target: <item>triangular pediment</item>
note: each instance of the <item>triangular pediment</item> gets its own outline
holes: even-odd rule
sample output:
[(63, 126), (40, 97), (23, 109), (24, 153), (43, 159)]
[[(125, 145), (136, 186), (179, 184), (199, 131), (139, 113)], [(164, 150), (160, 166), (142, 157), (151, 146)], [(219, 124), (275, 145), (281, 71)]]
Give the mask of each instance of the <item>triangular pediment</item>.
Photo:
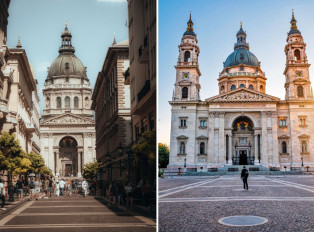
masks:
[(221, 103), (226, 102), (278, 102), (280, 99), (276, 97), (266, 94), (262, 93), (252, 90), (244, 88), (241, 88), (225, 93), (206, 99), (207, 102), (217, 102)]
[(310, 136), (305, 134), (303, 134), (299, 136), (297, 137), (301, 139), (306, 139), (310, 138)]
[(290, 137), (286, 135), (282, 135), (277, 138), (279, 139), (289, 139)]
[(203, 136), (199, 136), (195, 138), (198, 140), (208, 140), (208, 137), (201, 135)]
[(181, 135), (176, 138), (179, 140), (187, 140), (188, 138), (188, 137), (184, 135)]
[(70, 113), (67, 113), (48, 119), (42, 122), (41, 121), (41, 126), (45, 126), (62, 125), (87, 125), (95, 124), (95, 121), (89, 118), (87, 118)]

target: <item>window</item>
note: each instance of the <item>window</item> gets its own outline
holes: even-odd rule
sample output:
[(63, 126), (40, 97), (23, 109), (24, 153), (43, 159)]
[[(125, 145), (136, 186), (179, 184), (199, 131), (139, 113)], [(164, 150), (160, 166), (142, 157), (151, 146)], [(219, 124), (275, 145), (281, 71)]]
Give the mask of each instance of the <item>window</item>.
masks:
[(154, 128), (154, 120), (153, 113), (152, 111), (149, 115), (149, 120), (150, 130), (153, 130)]
[(206, 120), (200, 120), (200, 127), (206, 127)]
[(308, 117), (305, 116), (299, 116), (299, 126), (302, 127), (306, 127), (307, 126), (306, 122), (306, 118)]
[(70, 98), (71, 97), (67, 96), (65, 98), (65, 108), (70, 108)]
[(282, 142), (282, 153), (287, 153), (287, 146), (286, 142)]
[(307, 153), (307, 142), (306, 141), (302, 141), (302, 153)]
[(263, 85), (260, 86), (260, 91), (263, 91), (264, 89)]
[(186, 127), (186, 119), (181, 119), (180, 124), (181, 127)]
[(298, 97), (304, 97), (303, 87), (302, 86), (298, 86), (297, 89)]
[(59, 109), (62, 108), (61, 99), (61, 97), (57, 97), (56, 99), (57, 105), (58, 110)]
[(182, 142), (180, 144), (180, 154), (185, 154), (185, 144), (186, 143)]
[(281, 119), (280, 122), (280, 126), (286, 126), (286, 119)]
[(240, 88), (242, 88), (246, 86), (244, 84), (240, 84)]
[(66, 81), (68, 84), (69, 80), (69, 77), (66, 77), (65, 79), (65, 83)]
[(190, 62), (190, 52), (188, 51), (187, 50), (184, 54), (184, 62)]
[(187, 87), (183, 87), (182, 90), (182, 98), (188, 98), (188, 88)]
[(76, 95), (76, 97), (74, 97), (74, 108), (79, 108), (79, 99)]
[(223, 85), (221, 88), (221, 92), (224, 92), (224, 88), (225, 89)]
[(249, 86), (249, 89), (253, 90), (253, 85), (251, 83)]
[(300, 50), (296, 49), (294, 52), (294, 59), (296, 60), (300, 60)]
[(233, 84), (231, 87), (231, 90), (235, 90), (236, 88), (235, 84), (234, 86)]
[(205, 144), (206, 143), (202, 142), (200, 144), (200, 154), (205, 154), (205, 151), (204, 153), (205, 149)]

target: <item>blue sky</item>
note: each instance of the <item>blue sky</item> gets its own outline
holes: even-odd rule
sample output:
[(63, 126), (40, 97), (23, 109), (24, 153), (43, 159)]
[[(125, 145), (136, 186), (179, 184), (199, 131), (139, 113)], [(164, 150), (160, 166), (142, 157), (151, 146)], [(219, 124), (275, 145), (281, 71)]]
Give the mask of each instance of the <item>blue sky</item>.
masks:
[[(26, 51), (29, 61), (33, 67), (38, 81), (39, 96), (42, 100), (42, 90), (44, 82), (47, 76), (47, 68), (59, 54), (58, 49), (61, 44), (61, 35), (65, 26), (65, 18), (68, 22), (68, 27), (72, 34), (72, 43), (76, 50), (75, 54), (87, 68), (87, 74), (90, 80), (93, 89), (98, 73), (101, 69), (105, 58), (108, 47), (112, 45), (114, 32), (118, 43), (128, 38), (128, 29), (125, 25), (127, 18), (127, 0), (12, 0), (9, 8), (8, 29), (8, 47), (16, 47), (18, 36), (20, 36), (22, 45)], [(41, 101), (41, 111), (43, 106), (43, 101)]]
[[(247, 41), (250, 46), (250, 51), (256, 55), (267, 78), (266, 93), (284, 99), (284, 77), (285, 59), (284, 47), (286, 43), (287, 33), (290, 29), (291, 12), (294, 8), (298, 28), (301, 32), (307, 46), (306, 50), (309, 63), (314, 64), (314, 1), (308, 0), (257, 0), (253, 1), (247, 0), (176, 0), (169, 1), (165, 0), (159, 0), (159, 64), (158, 96), (159, 118), (158, 141), (169, 145), (171, 115), (169, 101), (171, 99), (175, 81), (175, 66), (178, 55), (178, 46), (186, 29), (190, 10), (194, 24), (194, 30), (197, 34), (200, 49), (199, 64), (202, 75), (200, 79), (201, 87), (201, 100), (218, 94), (218, 76), (223, 68), (223, 63), (233, 50), (233, 46), (236, 41), (236, 34), (239, 29), (241, 19), (243, 23), (243, 28), (247, 33)], [(313, 83), (314, 77), (313, 66), (310, 66), (310, 79)]]

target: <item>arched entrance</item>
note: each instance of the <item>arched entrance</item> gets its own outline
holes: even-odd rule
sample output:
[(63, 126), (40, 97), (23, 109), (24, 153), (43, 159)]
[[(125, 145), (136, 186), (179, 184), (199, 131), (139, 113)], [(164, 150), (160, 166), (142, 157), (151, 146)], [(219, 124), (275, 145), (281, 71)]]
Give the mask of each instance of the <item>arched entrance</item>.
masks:
[(232, 142), (233, 146), (232, 159), (232, 164), (235, 165), (254, 165), (254, 135), (253, 124), (251, 120), (247, 117), (243, 116), (237, 118), (234, 122), (232, 126)]
[(59, 150), (61, 166), (61, 171), (60, 175), (63, 176), (67, 177), (71, 176), (75, 176), (77, 175), (78, 165), (78, 152), (77, 145), (78, 147), (77, 141), (72, 137), (69, 136), (62, 138), (59, 143)]

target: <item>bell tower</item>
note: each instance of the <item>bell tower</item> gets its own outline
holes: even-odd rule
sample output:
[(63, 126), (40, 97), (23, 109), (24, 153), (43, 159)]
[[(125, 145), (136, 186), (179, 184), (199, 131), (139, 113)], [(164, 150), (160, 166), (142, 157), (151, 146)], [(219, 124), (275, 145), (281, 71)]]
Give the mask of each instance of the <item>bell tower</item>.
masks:
[(179, 50), (179, 54), (177, 64), (175, 67), (176, 71), (176, 78), (175, 89), (173, 95), (173, 101), (196, 101), (200, 100), (199, 92), (201, 87), (199, 81), (201, 74), (199, 69), (198, 58), (200, 52), (199, 48), (197, 44), (198, 43), (197, 36), (193, 29), (193, 24), (190, 13), (189, 21), (187, 23), (187, 27), (186, 31), (183, 35), (180, 46), (178, 46)]
[(290, 22), (291, 26), (289, 33), (288, 31), (287, 44), (285, 47), (286, 61), (286, 66), (284, 72), (286, 78), (285, 87), (286, 92), (285, 99), (288, 100), (304, 100), (312, 98), (311, 87), (311, 83), (309, 77), (309, 69), (310, 65), (308, 62), (305, 50), (306, 50), (306, 43), (304, 43), (301, 33), (298, 29), (296, 23), (297, 21), (294, 16), (294, 12), (292, 12), (292, 18)]

